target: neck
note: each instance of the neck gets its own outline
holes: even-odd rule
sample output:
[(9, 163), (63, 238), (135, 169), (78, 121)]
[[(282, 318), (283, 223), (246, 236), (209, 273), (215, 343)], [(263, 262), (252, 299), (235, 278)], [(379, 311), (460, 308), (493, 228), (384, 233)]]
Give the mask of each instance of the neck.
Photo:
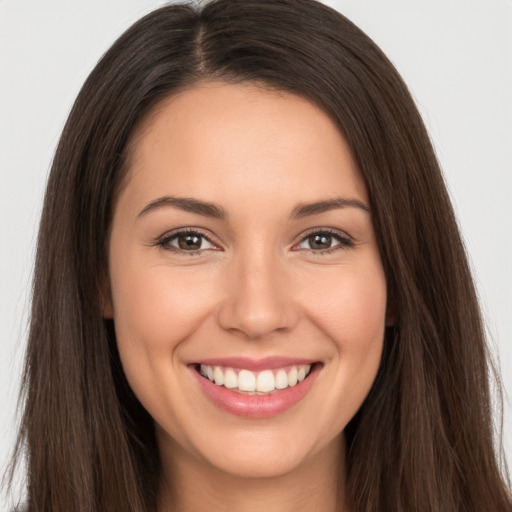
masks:
[(268, 512), (303, 512), (320, 509), (324, 512), (344, 512), (344, 482), (345, 478), (344, 469), (345, 452), (343, 440), (336, 439), (295, 469), (283, 475), (268, 477), (243, 477), (224, 472), (184, 451), (181, 447), (172, 441), (160, 446), (162, 459), (162, 477), (159, 498), (159, 512), (204, 512), (214, 510), (220, 512), (231, 512), (235, 510), (254, 512), (264, 510)]

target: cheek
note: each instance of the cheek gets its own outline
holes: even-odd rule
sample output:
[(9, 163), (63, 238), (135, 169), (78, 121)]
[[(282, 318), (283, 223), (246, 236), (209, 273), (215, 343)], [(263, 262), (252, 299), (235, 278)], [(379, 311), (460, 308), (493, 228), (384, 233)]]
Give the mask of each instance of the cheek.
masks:
[(118, 348), (124, 372), (132, 390), (141, 402), (155, 419), (165, 418), (165, 412), (170, 408), (182, 411), (183, 407), (174, 403), (179, 400), (180, 396), (169, 396), (168, 390), (178, 386), (180, 374), (183, 370), (179, 357), (182, 344), (189, 340), (204, 322), (212, 308), (215, 287), (212, 282), (213, 276), (208, 276), (197, 269), (178, 269), (165, 265), (144, 265), (140, 259), (118, 258), (119, 266), (111, 269), (111, 284), (114, 309), (114, 321)]
[(350, 265), (331, 268), (329, 272), (312, 282), (307, 283), (304, 289), (304, 297), (303, 302), (308, 304), (310, 318), (332, 341), (337, 347), (339, 353), (362, 353), (382, 343), (386, 316), (386, 283), (383, 271), (380, 265), (377, 261), (374, 265)]
[(148, 266), (147, 268), (133, 264), (127, 264), (123, 267), (113, 271), (111, 275), (116, 331), (119, 345), (129, 344), (147, 351), (167, 351), (172, 349), (195, 330), (208, 313), (213, 297), (213, 276), (205, 276), (203, 272), (192, 269), (176, 269), (163, 265)]
[(354, 267), (339, 269), (337, 276), (326, 282), (322, 293), (311, 293), (310, 318), (329, 339), (334, 349), (329, 355), (332, 366), (333, 379), (336, 383), (332, 391), (332, 399), (337, 401), (346, 416), (341, 423), (348, 421), (362, 404), (374, 381), (380, 364), (384, 338), (386, 314), (386, 280), (379, 264), (359, 269)]
[(334, 349), (330, 354), (326, 369), (329, 373), (327, 379), (329, 391), (325, 396), (326, 406), (323, 410), (324, 416), (317, 419), (326, 427), (326, 436), (341, 432), (358, 411), (366, 398), (375, 380), (380, 364), (384, 340), (386, 308), (386, 285), (383, 272), (345, 274), (345, 278), (337, 280), (337, 285), (331, 285), (323, 301), (319, 294), (312, 303), (316, 305), (311, 317), (329, 339)]

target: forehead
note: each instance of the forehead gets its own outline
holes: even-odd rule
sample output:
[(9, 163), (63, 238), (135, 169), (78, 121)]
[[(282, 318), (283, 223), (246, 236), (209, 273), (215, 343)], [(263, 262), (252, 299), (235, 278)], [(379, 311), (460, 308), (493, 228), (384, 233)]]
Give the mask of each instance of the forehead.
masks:
[(207, 200), (224, 202), (231, 197), (247, 202), (257, 197), (268, 197), (268, 205), (286, 202), (286, 195), (296, 202), (349, 194), (367, 202), (366, 189), (348, 145), (332, 120), (318, 107), (299, 96), (267, 89), (251, 84), (207, 83), (169, 97), (156, 106), (136, 130), (131, 141), (130, 162), (126, 185), (132, 195), (143, 196), (148, 200), (166, 194), (202, 197)]

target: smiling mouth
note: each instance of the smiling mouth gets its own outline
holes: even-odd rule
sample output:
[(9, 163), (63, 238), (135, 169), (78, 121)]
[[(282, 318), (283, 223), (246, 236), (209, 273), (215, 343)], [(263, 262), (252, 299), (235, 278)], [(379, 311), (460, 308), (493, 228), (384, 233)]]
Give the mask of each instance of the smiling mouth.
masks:
[(196, 364), (195, 369), (202, 377), (219, 386), (227, 389), (233, 392), (246, 395), (257, 395), (261, 396), (273, 394), (289, 388), (293, 388), (306, 379), (310, 374), (312, 370), (318, 363), (311, 364), (291, 365), (280, 368), (266, 369), (259, 371), (252, 371), (247, 369), (225, 366), (202, 364)]

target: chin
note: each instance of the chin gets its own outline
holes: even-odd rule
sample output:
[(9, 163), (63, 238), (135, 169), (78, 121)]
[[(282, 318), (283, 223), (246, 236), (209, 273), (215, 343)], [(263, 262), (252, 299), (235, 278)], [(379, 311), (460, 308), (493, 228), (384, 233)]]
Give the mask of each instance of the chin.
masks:
[(303, 437), (298, 433), (287, 432), (286, 435), (270, 431), (265, 433), (252, 431), (240, 434), (234, 438), (230, 437), (225, 444), (220, 441), (214, 444), (210, 442), (202, 452), (203, 459), (211, 466), (224, 473), (234, 477), (253, 478), (273, 478), (280, 477), (307, 467), (325, 448), (331, 449), (329, 442), (327, 447), (320, 446), (307, 436)]
[(210, 460), (209, 463), (219, 471), (233, 477), (261, 479), (270, 478), (278, 478), (290, 473), (298, 469), (304, 464), (304, 460), (292, 454), (275, 456), (266, 450), (257, 453), (242, 455), (235, 453), (225, 456), (220, 460)]

